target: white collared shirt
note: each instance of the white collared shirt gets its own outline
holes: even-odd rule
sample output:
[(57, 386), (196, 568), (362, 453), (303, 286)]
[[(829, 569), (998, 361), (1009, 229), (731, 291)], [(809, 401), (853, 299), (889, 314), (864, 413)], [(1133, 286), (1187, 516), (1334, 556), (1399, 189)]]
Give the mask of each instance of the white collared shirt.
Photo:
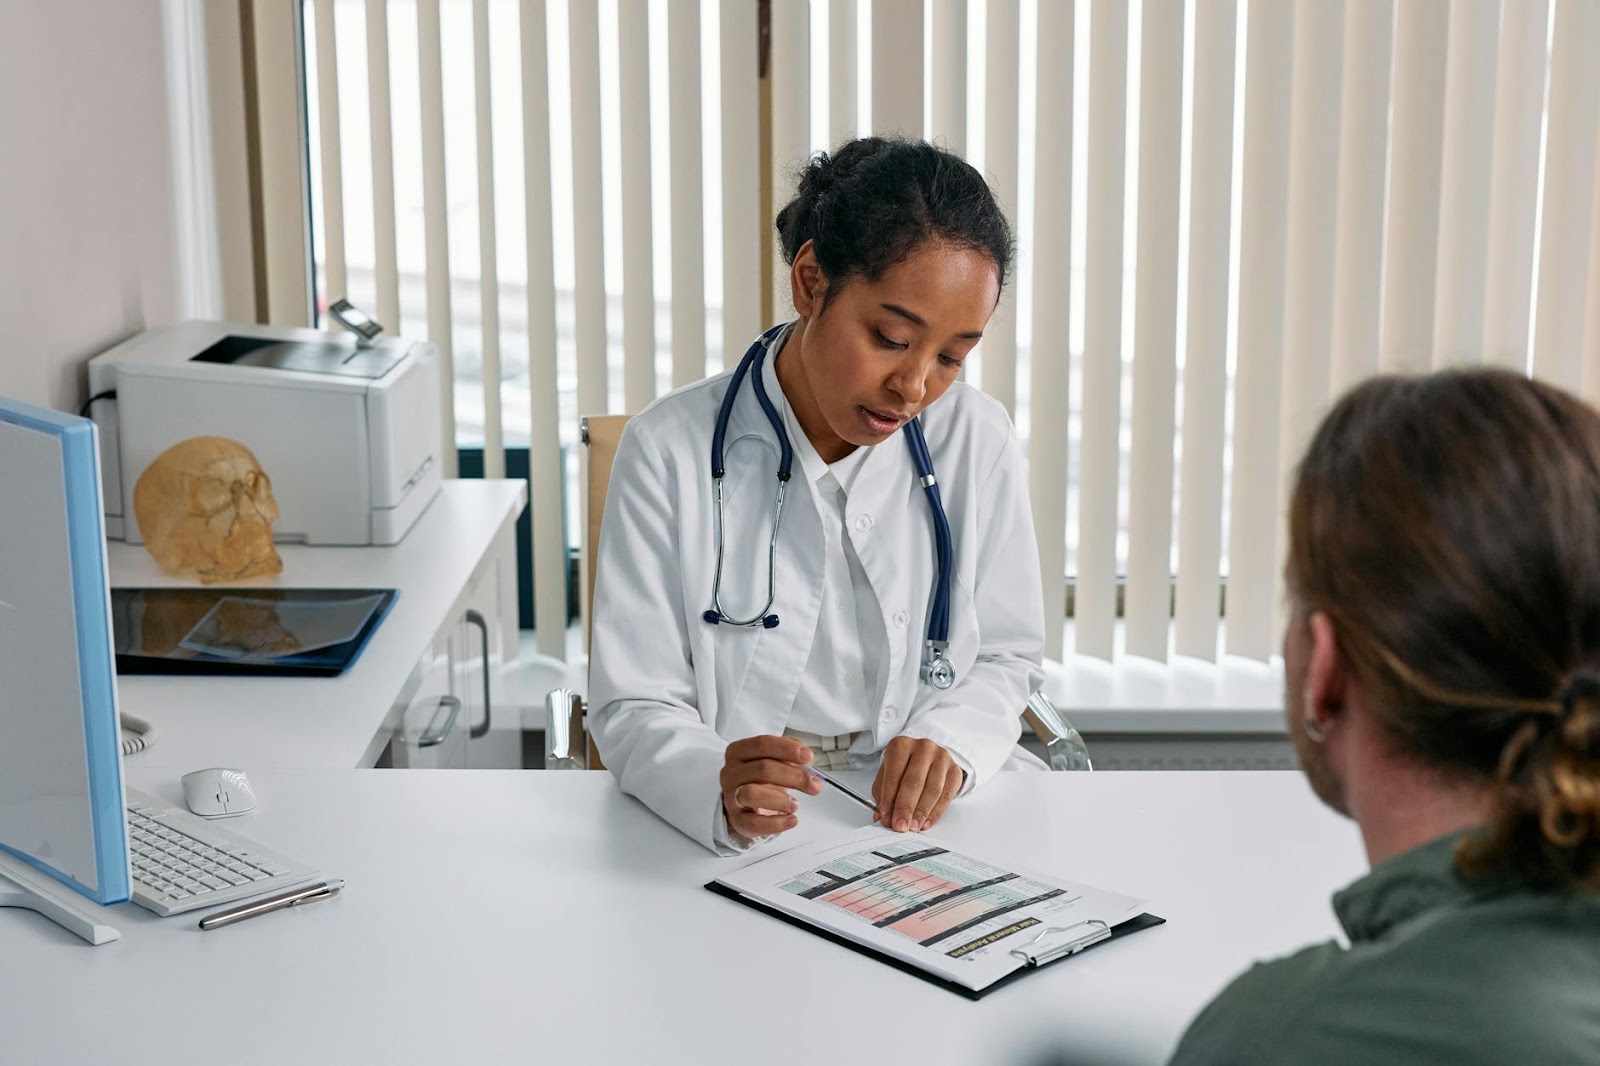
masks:
[[(881, 607), (846, 530), (847, 496), (873, 447), (859, 447), (834, 464), (825, 463), (799, 424), (793, 408), (779, 386), (774, 391), (800, 469), (822, 520), (823, 598), (807, 664), (802, 673), (787, 727), (828, 737), (869, 730), (876, 724), (881, 696), (877, 666), (887, 658), (887, 635), (880, 618)], [(771, 385), (777, 385), (775, 360), (766, 376)]]

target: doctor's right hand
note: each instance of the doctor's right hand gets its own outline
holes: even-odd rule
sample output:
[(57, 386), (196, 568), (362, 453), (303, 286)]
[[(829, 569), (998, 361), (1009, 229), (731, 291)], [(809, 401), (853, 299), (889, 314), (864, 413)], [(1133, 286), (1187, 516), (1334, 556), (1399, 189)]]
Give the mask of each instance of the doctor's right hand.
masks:
[(798, 740), (772, 735), (762, 735), (733, 742), (728, 745), (720, 778), (723, 805), (729, 827), (743, 836), (751, 838), (776, 835), (797, 825), (797, 803), (789, 790), (798, 790), (814, 795), (821, 791), (822, 783), (804, 771), (803, 766), (813, 761), (811, 749)]

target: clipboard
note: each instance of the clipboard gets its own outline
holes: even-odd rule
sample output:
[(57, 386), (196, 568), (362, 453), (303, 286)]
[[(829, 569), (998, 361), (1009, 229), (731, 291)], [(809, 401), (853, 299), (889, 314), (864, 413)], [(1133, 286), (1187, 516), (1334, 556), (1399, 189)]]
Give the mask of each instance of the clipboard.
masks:
[[(881, 951), (849, 939), (831, 930), (796, 917), (713, 880), (704, 886), (708, 890), (921, 979), (975, 1002), (1022, 977), (1104, 943), (1167, 922), (1164, 918), (1145, 912), (1109, 928), (1100, 922), (1085, 922), (1063, 929), (1053, 927), (1043, 930), (1031, 941), (1012, 951), (1025, 961), (1017, 969), (980, 990), (974, 990)], [(1096, 925), (1100, 928), (1078, 928)]]
[[(122, 675), (149, 674), (328, 678), (340, 676), (355, 663), (399, 596), (397, 590), (369, 588), (303, 588), (215, 586), (119, 587), (110, 590), (117, 672)], [(266, 650), (250, 651), (253, 644)]]

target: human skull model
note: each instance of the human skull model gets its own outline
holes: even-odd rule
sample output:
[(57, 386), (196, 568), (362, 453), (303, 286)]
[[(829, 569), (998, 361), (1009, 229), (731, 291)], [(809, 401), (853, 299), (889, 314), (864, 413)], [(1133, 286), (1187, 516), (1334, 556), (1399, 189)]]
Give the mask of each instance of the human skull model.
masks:
[(174, 444), (148, 466), (134, 488), (134, 511), (148, 551), (168, 571), (194, 575), (206, 584), (281, 573), (282, 563), (272, 541), (271, 524), (280, 516), (269, 478), (251, 451), (239, 442), (220, 437), (196, 437)]

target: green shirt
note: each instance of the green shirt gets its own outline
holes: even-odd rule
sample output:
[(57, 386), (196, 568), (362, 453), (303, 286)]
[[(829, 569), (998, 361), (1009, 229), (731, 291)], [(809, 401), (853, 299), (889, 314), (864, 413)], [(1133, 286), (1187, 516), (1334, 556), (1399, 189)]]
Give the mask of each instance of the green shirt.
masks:
[(1335, 896), (1332, 903), (1351, 945), (1329, 942), (1249, 969), (1199, 1014), (1172, 1057), (1171, 1066), (1346, 1063), (1376, 1066), (1387, 1064), (1600, 1064), (1600, 893), (1540, 893), (1505, 879), (1467, 881), (1453, 867), (1452, 852), (1459, 835), (1454, 833), (1386, 861)]

